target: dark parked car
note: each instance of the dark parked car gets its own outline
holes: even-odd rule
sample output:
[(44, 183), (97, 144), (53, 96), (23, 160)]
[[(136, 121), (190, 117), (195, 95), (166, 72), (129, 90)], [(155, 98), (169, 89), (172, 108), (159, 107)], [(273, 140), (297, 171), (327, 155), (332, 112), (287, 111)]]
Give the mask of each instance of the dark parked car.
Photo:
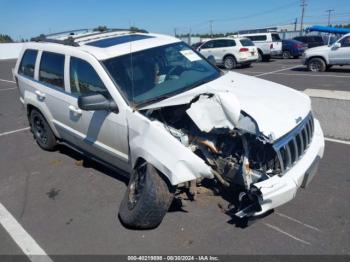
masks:
[(295, 40), (289, 39), (291, 40), (282, 40), (282, 57), (285, 58), (291, 58), (291, 57), (295, 58), (299, 58), (304, 53), (305, 49), (307, 49), (308, 45)]
[(318, 36), (312, 35), (314, 36), (309, 35), (311, 36), (302, 36), (294, 37), (293, 39), (301, 42), (308, 45), (308, 48), (312, 48), (314, 47), (326, 45), (328, 43), (325, 43), (323, 38), (322, 36)]

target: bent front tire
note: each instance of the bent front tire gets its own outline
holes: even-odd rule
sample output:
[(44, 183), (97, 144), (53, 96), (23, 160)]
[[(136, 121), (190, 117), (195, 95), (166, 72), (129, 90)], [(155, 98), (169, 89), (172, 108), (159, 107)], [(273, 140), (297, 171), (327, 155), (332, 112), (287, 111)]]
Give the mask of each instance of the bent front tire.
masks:
[(119, 209), (119, 218), (125, 227), (139, 229), (151, 229), (158, 226), (167, 212), (172, 201), (173, 200), (175, 188), (166, 182), (159, 172), (151, 165), (146, 163), (144, 163), (134, 169), (134, 170), (130, 178), (129, 184)]

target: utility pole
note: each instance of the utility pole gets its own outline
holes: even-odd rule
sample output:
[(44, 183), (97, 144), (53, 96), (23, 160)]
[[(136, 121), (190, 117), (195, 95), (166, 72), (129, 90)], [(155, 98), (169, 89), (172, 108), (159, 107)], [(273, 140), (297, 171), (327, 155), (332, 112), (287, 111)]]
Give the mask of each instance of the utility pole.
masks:
[(174, 35), (176, 38), (177, 34), (177, 28), (174, 28)]
[(335, 12), (335, 10), (334, 9), (330, 9), (325, 11), (328, 12), (328, 26), (332, 25), (331, 24), (330, 22), (331, 18), (331, 12)]
[(294, 31), (297, 31), (297, 28), (298, 18), (295, 18), (294, 27)]
[(213, 20), (209, 20), (210, 35), (211, 39), (213, 36)]
[(300, 31), (300, 35), (304, 34), (303, 33), (303, 27), (304, 19), (305, 7), (307, 6), (306, 1), (307, 0), (301, 0), (301, 4), (302, 10), (301, 16)]
[(189, 27), (188, 40), (188, 44), (191, 45), (192, 43), (191, 42), (191, 38), (192, 32), (191, 27)]

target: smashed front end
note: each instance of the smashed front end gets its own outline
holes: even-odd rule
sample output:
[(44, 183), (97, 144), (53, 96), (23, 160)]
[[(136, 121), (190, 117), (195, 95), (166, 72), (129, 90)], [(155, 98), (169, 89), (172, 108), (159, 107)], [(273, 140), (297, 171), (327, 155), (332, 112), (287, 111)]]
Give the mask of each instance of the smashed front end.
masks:
[[(160, 122), (166, 131), (205, 163), (213, 177), (229, 190), (235, 191), (238, 202), (235, 214), (240, 218), (260, 214), (291, 200), (299, 187), (305, 187), (312, 177), (316, 169), (318, 159), (322, 157), (324, 144), (322, 131), (317, 120), (314, 120), (311, 113), (289, 133), (278, 140), (274, 140), (260, 132), (258, 124), (249, 114), (241, 110), (239, 102), (231, 92), (223, 92), (214, 94), (206, 93), (194, 97), (190, 103), (186, 104), (149, 109), (140, 112), (152, 121)], [(195, 177), (199, 180), (204, 177)]]

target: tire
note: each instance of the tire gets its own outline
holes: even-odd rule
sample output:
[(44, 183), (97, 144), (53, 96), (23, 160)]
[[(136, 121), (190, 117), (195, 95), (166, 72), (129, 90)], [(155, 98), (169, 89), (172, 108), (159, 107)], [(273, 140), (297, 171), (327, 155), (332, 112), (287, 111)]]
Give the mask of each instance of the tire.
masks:
[(327, 65), (326, 67), (326, 71), (330, 70), (332, 67), (332, 65)]
[(119, 211), (119, 217), (123, 225), (128, 228), (143, 229), (151, 229), (158, 226), (167, 212), (173, 199), (174, 195), (175, 187), (167, 184), (167, 183), (156, 169), (151, 164), (143, 163), (134, 170), (130, 178), (129, 184), (124, 197), (121, 203)]
[(282, 56), (283, 59), (289, 59), (291, 56), (290, 52), (288, 51), (283, 51)]
[(30, 113), (29, 121), (30, 123), (31, 130), (33, 134), (34, 138), (39, 146), (43, 149), (47, 151), (54, 151), (56, 148), (57, 144), (57, 140), (52, 130), (46, 120), (44, 116), (36, 109), (32, 109)]
[(263, 61), (263, 55), (261, 51), (258, 51), (258, 60), (256, 61), (261, 62)]
[(308, 65), (307, 66), (309, 71), (316, 72), (324, 72), (326, 69), (326, 64), (323, 59), (319, 58), (312, 58), (308, 61)]
[(232, 56), (230, 55), (225, 57), (223, 62), (225, 69), (230, 70), (235, 69), (237, 67), (237, 63), (235, 58)]
[(269, 62), (271, 58), (271, 56), (269, 55), (264, 55), (262, 59), (262, 61), (267, 62)]

